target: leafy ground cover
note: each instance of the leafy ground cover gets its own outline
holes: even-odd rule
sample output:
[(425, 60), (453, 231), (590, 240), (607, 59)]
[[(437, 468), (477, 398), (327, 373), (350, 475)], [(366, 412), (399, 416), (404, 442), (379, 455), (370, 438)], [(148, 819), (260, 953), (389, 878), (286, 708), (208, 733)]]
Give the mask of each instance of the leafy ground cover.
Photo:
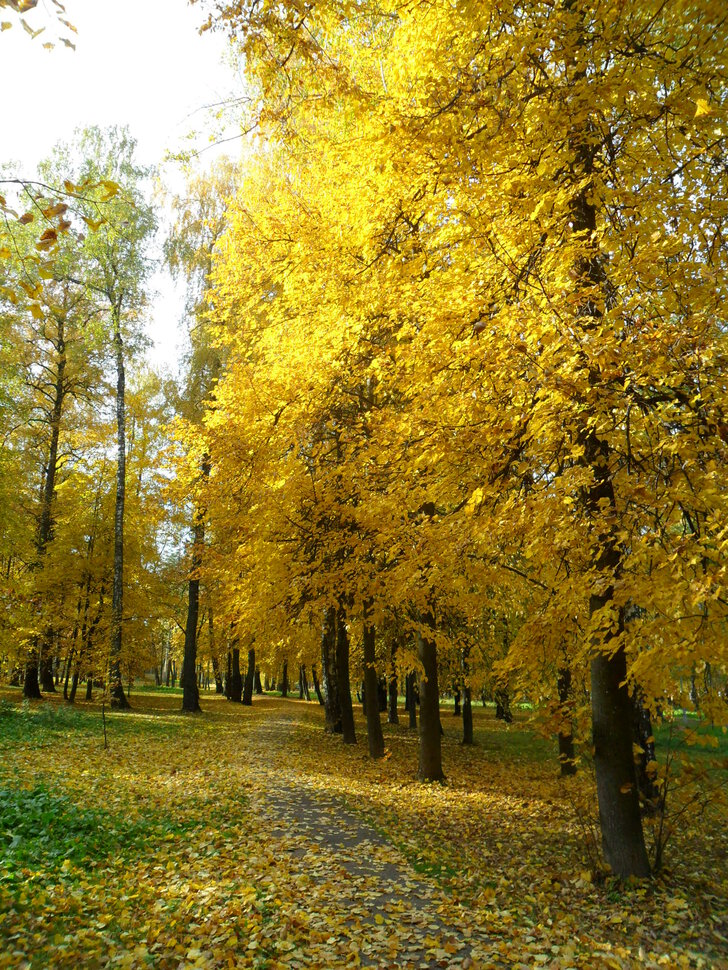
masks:
[(25, 708), (10, 690), (0, 708), (0, 967), (259, 968), (330, 966), (433, 967), (728, 967), (728, 833), (718, 802), (685, 813), (668, 852), (668, 869), (652, 883), (626, 887), (595, 876), (589, 845), (592, 830), (589, 772), (566, 782), (557, 780), (551, 744), (534, 736), (521, 720), (509, 727), (495, 721), (491, 710), (476, 710), (476, 748), (459, 746), (459, 720), (444, 714), (446, 784), (421, 786), (416, 780), (416, 735), (404, 725), (386, 726), (387, 758), (375, 763), (367, 757), (361, 720), (359, 745), (348, 748), (324, 734), (318, 705), (265, 697), (247, 709), (207, 694), (202, 717), (178, 714), (179, 698), (164, 691), (137, 693), (133, 713), (106, 715), (110, 748), (105, 751), (99, 708), (83, 704), (72, 710), (53, 700)]

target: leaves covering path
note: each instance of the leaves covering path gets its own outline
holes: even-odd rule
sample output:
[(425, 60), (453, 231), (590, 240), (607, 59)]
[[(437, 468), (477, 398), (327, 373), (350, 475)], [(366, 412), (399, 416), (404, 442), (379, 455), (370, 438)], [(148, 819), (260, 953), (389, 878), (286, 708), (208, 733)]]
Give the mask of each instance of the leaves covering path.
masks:
[(679, 863), (661, 882), (630, 888), (592, 883), (573, 805), (589, 794), (587, 777), (563, 786), (556, 781), (550, 747), (534, 745), (523, 730), (496, 725), (488, 712), (476, 712), (477, 749), (465, 752), (456, 741), (460, 723), (444, 715), (446, 785), (422, 786), (416, 782), (416, 737), (405, 726), (386, 726), (388, 759), (376, 763), (366, 757), (364, 741), (350, 749), (324, 734), (317, 705), (259, 697), (251, 710), (207, 695), (202, 717), (184, 717), (177, 712), (179, 697), (137, 694), (133, 713), (109, 716), (110, 751), (103, 751), (99, 712), (81, 704), (76, 712), (48, 703), (24, 711), (16, 704), (0, 704), (0, 968), (183, 968), (422, 967), (705, 967), (728, 968), (728, 842), (725, 825), (709, 817), (702, 829), (686, 825), (672, 853)]

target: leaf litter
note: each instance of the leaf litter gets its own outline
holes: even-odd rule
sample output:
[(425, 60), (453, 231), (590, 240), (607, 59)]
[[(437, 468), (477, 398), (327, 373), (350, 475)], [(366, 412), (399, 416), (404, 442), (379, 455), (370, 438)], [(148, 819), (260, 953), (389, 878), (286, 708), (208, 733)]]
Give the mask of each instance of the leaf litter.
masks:
[[(407, 728), (385, 725), (389, 757), (376, 763), (366, 756), (362, 722), (357, 747), (324, 734), (317, 706), (265, 697), (248, 709), (208, 696), (202, 717), (173, 714), (178, 698), (139, 694), (134, 713), (110, 716), (111, 751), (101, 750), (96, 722), (86, 706), (46, 731), (35, 712), (24, 714), (27, 730), (0, 731), (0, 834), (3, 864), (0, 873), (0, 967), (232, 968), (375, 967), (528, 968), (728, 967), (728, 835), (717, 819), (686, 826), (672, 849), (673, 870), (648, 885), (625, 886), (594, 879), (573, 808), (589, 787), (587, 777), (559, 783), (551, 763), (507, 755), (486, 745), (464, 750), (446, 723), (444, 785), (420, 785), (416, 779), (416, 738)], [(32, 826), (18, 824), (18, 803)], [(507, 731), (490, 720), (488, 731)]]

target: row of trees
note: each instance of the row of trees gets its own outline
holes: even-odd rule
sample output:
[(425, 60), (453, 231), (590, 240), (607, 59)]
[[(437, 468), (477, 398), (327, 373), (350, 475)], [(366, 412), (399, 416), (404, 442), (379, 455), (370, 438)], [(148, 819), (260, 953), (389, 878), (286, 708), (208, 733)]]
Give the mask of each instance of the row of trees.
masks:
[[(473, 694), (487, 685), (502, 707), (518, 692), (553, 715), (565, 771), (574, 765), (570, 736), (584, 713), (590, 719), (605, 858), (619, 876), (648, 874), (633, 744), (638, 725), (643, 765), (651, 753), (646, 712), (685, 703), (698, 678), (709, 688), (700, 705), (715, 721), (725, 723), (726, 361), (726, 18), (718, 4), (504, 2), (403, 4), (324, 0), (314, 5), (264, 2), (215, 3), (209, 27), (230, 30), (245, 60), (259, 145), (243, 166), (221, 165), (179, 199), (166, 259), (187, 282), (191, 344), (185, 383), (165, 400), (176, 413), (175, 444), (161, 461), (154, 378), (139, 382), (138, 466), (126, 411), (125, 365), (143, 304), (144, 248), (153, 220), (118, 134), (112, 148), (86, 150), (91, 167), (71, 177), (72, 159), (62, 159), (47, 180), (67, 178), (68, 212), (36, 192), (37, 208), (53, 223), (45, 240), (22, 218), (4, 224), (11, 258), (3, 266), (2, 396), (14, 417), (0, 457), (0, 491), (8, 497), (3, 564), (6, 630), (25, 644), (26, 693), (33, 693), (33, 670), (63, 629), (82, 657), (95, 616), (106, 627), (102, 668), (122, 706), (121, 669), (139, 642), (154, 643), (150, 592), (162, 573), (161, 513), (180, 513), (171, 559), (188, 543), (183, 708), (199, 709), (198, 637), (205, 626), (211, 659), (235, 699), (249, 699), (257, 667), (276, 675), (305, 666), (320, 675), (327, 727), (354, 741), (351, 682), (363, 678), (370, 754), (383, 753), (377, 686), (381, 674), (419, 700), (420, 778), (442, 779), (438, 698), (442, 688), (462, 691), (466, 742)], [(71, 482), (85, 482), (90, 499), (73, 504)], [(39, 436), (41, 461), (25, 446), (31, 433)], [(161, 466), (175, 470), (161, 498)]]
[[(190, 421), (181, 436), (189, 458), (185, 482), (207, 527), (201, 570), (236, 644), (252, 644), (272, 664), (320, 661), (330, 727), (352, 740), (349, 642), (357, 643), (370, 699), (377, 668), (420, 673), (420, 776), (441, 778), (438, 687), (444, 671), (468, 692), (488, 676), (553, 707), (566, 740), (575, 684), (587, 686), (605, 859), (619, 876), (648, 874), (633, 750), (634, 703), (667, 711), (698, 672), (710, 671), (722, 687), (725, 669), (725, 374), (726, 20), (720, 5), (487, 3), (409, 5), (328, 0), (317, 5), (218, 3), (209, 25), (230, 30), (242, 47), (251, 84), (257, 85), (261, 149), (240, 176), (223, 237), (200, 242), (217, 253), (200, 327), (201, 348), (210, 364), (206, 415)], [(708, 698), (712, 716), (725, 721), (724, 697), (716, 690)], [(370, 751), (380, 749), (372, 703)]]
[[(61, 657), (66, 674), (66, 695), (73, 700), (80, 677), (108, 681), (115, 705), (123, 706), (122, 653), (125, 671), (154, 666), (154, 653), (163, 640), (161, 622), (172, 620), (157, 604), (166, 602), (173, 550), (167, 549), (166, 570), (159, 565), (165, 554), (162, 454), (169, 403), (162, 380), (142, 365), (143, 319), (152, 264), (148, 253), (157, 218), (145, 196), (149, 174), (134, 161), (134, 143), (126, 131), (92, 129), (80, 134), (72, 145), (59, 147), (40, 167), (37, 181), (21, 179), (6, 171), (3, 221), (0, 227), (0, 336), (3, 437), (0, 458), (2, 601), (2, 656), (11, 676), (23, 678), (26, 697), (40, 697), (40, 688), (54, 691)], [(126, 373), (130, 360), (136, 367), (134, 382), (127, 388)], [(122, 652), (122, 625), (127, 643)]]

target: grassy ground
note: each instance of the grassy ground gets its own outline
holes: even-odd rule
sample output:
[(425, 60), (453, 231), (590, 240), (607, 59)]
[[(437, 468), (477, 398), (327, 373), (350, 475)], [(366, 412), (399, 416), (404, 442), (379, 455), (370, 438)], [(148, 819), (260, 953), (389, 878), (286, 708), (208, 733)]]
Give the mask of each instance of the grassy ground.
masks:
[[(405, 725), (386, 725), (387, 759), (377, 763), (368, 759), (360, 710), (356, 711), (360, 743), (351, 749), (324, 735), (319, 705), (270, 698), (257, 699), (251, 710), (205, 694), (203, 716), (182, 716), (178, 693), (165, 689), (137, 691), (130, 714), (106, 713), (109, 750), (104, 750), (101, 712), (95, 704), (78, 703), (73, 710), (57, 699), (23, 706), (17, 691), (5, 690), (0, 699), (0, 967), (265, 967), (308, 966), (305, 909), (312, 871), (294, 858), (281, 859), (281, 845), (258, 810), (266, 775), (251, 769), (268, 763), (311, 797), (335, 795), (379, 831), (415, 871), (436, 882), (444, 894), (443, 914), (487, 941), (467, 957), (434, 957), (431, 965), (449, 967), (728, 967), (728, 836), (724, 806), (719, 800), (699, 799), (677, 819), (664, 873), (648, 884), (626, 887), (598, 876), (593, 849), (593, 787), (587, 771), (564, 783), (556, 777), (553, 745), (529, 731), (521, 713), (510, 728), (494, 720), (492, 710), (475, 708), (475, 749), (459, 745), (460, 721), (444, 712), (446, 785), (421, 785), (416, 782), (417, 738)], [(698, 792), (725, 782), (726, 772), (713, 768), (712, 757), (728, 755), (725, 736), (715, 731), (717, 749), (698, 749), (698, 768), (675, 777)], [(296, 723), (284, 750), (275, 754), (257, 741), (260, 726), (285, 709)], [(690, 793), (688, 786), (675, 799), (676, 811)], [(354, 940), (350, 965), (358, 965)]]

